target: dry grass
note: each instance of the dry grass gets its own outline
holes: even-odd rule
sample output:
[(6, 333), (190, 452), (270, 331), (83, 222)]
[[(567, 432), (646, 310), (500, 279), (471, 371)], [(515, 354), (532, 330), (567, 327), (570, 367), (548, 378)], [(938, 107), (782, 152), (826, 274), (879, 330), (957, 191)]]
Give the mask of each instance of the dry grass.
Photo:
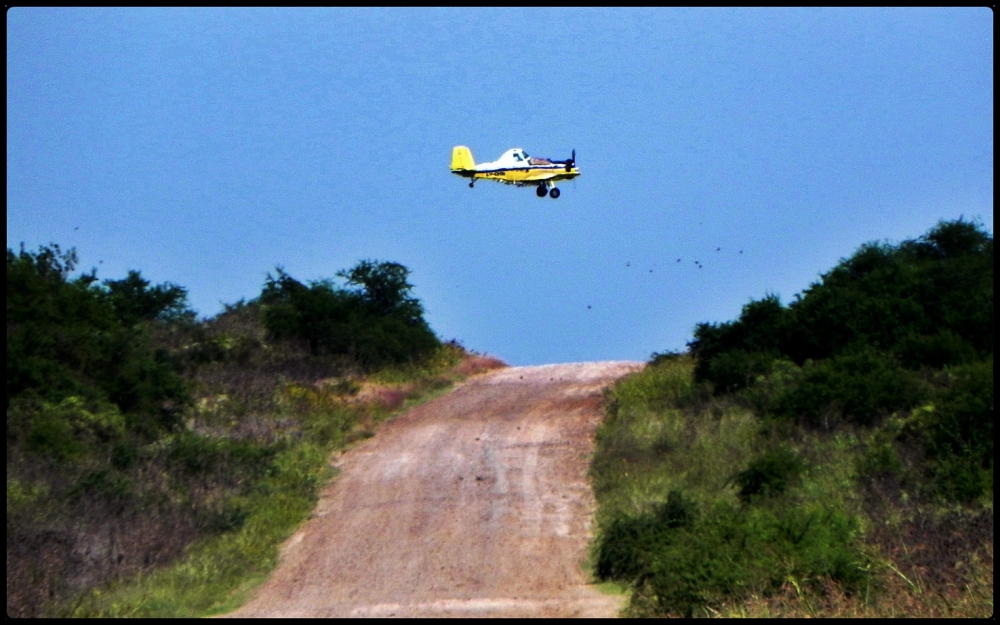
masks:
[(497, 369), (509, 366), (501, 360), (493, 357), (473, 354), (461, 362), (456, 369), (457, 373), (464, 376), (471, 376)]
[(920, 617), (941, 618), (988, 618), (993, 616), (993, 547), (991, 542), (983, 547), (985, 555), (972, 554), (958, 570), (959, 582), (936, 588), (905, 576), (894, 562), (883, 559), (880, 564), (882, 582), (868, 597), (845, 594), (833, 581), (823, 580), (817, 590), (806, 592), (797, 580), (788, 580), (779, 592), (767, 597), (754, 596), (744, 601), (728, 603), (707, 611), (707, 615), (716, 617), (783, 618), (916, 618)]
[[(808, 462), (800, 483), (785, 503), (800, 506), (812, 501), (847, 511), (859, 520), (859, 566), (871, 573), (860, 586), (846, 586), (829, 579), (789, 579), (775, 592), (750, 592), (741, 597), (705, 601), (694, 614), (711, 617), (987, 617), (993, 614), (993, 519), (991, 499), (982, 507), (940, 506), (910, 490), (909, 496), (896, 480), (858, 480), (858, 458), (866, 449), (859, 441), (864, 432), (848, 429), (832, 435), (795, 429), (779, 434), (765, 428), (760, 418), (738, 405), (702, 398), (691, 402), (690, 363), (679, 359), (647, 367), (642, 373), (620, 381), (608, 395), (608, 414), (600, 429), (591, 471), (599, 504), (598, 521), (602, 529), (615, 518), (643, 515), (656, 503), (665, 501), (669, 490), (678, 489), (702, 503), (735, 501), (731, 477), (778, 435)], [(625, 616), (661, 615), (656, 597), (635, 589)]]
[[(39, 461), (14, 460), (8, 444), (8, 615), (31, 616), (64, 614), (93, 615), (199, 615), (216, 601), (212, 595), (244, 584), (270, 567), (273, 548), (311, 507), (310, 501), (322, 480), (330, 451), (375, 435), (379, 423), (413, 404), (445, 392), (453, 383), (504, 364), (467, 351), (456, 344), (446, 344), (428, 361), (365, 377), (338, 362), (311, 359), (288, 347), (288, 354), (258, 346), (245, 362), (229, 360), (201, 365), (190, 380), (195, 401), (185, 416), (186, 431), (137, 448), (130, 467), (109, 472), (103, 490), (120, 486), (123, 493), (71, 501), (36, 484), (62, 484), (61, 493), (87, 473), (78, 467), (59, 473)], [(221, 569), (207, 577), (189, 570), (195, 561)], [(258, 461), (239, 460), (239, 454), (268, 452)], [(212, 465), (194, 470), (183, 470), (184, 463), (202, 464), (200, 458)], [(267, 469), (263, 483), (255, 468)], [(11, 515), (11, 492), (18, 503)]]

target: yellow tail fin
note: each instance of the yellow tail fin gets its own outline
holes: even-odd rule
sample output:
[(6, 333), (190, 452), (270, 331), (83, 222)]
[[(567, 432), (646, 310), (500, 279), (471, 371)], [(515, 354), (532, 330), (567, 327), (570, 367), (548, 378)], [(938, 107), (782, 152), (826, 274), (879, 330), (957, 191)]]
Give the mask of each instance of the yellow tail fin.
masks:
[(465, 146), (454, 146), (451, 163), (451, 170), (471, 170), (475, 168), (475, 166), (472, 154), (469, 148)]

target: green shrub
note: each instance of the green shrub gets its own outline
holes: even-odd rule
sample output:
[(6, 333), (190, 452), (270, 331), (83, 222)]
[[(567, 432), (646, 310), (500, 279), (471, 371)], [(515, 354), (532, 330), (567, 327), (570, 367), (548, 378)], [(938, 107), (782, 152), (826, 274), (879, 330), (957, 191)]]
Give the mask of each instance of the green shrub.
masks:
[(717, 392), (733, 392), (749, 387), (754, 380), (769, 373), (775, 358), (774, 353), (750, 352), (738, 349), (719, 354), (715, 357), (706, 361), (707, 365), (703, 369), (703, 377), (712, 382)]
[(237, 440), (200, 435), (185, 430), (172, 438), (167, 457), (170, 464), (190, 475), (202, 475), (217, 471), (223, 471), (231, 475), (240, 475), (242, 479), (249, 479), (266, 471), (269, 462), (279, 450), (275, 447), (248, 440)]
[(993, 483), (993, 472), (992, 467), (984, 468), (970, 455), (964, 456), (955, 455), (940, 458), (929, 468), (934, 488), (933, 493), (941, 499), (968, 504), (973, 502), (985, 493), (992, 491)]
[[(152, 287), (135, 271), (122, 281), (105, 281), (105, 289), (97, 286), (94, 272), (71, 278), (77, 260), (75, 250), (64, 252), (55, 244), (33, 252), (7, 250), (7, 405), (23, 395), (33, 395), (55, 405), (71, 397), (81, 397), (88, 406), (112, 402), (124, 416), (126, 428), (154, 438), (179, 424), (179, 415), (189, 398), (176, 361), (165, 352), (155, 350), (141, 322), (168, 323), (187, 314), (184, 289), (171, 285)], [(40, 426), (34, 438), (39, 444), (55, 435), (59, 427), (51, 422)]]
[(970, 502), (992, 487), (993, 459), (993, 356), (986, 360), (953, 369), (951, 373), (952, 385), (940, 398), (925, 431), (925, 448), (933, 463), (931, 470), (937, 493), (948, 500)]
[(641, 372), (625, 377), (616, 384), (609, 400), (613, 404), (627, 404), (636, 408), (655, 408), (670, 404), (682, 403), (693, 391), (691, 371), (692, 361), (689, 357), (681, 356), (676, 358), (661, 359), (646, 366)]
[[(654, 383), (654, 370), (682, 360), (675, 354), (655, 354), (646, 371), (621, 381), (608, 394), (607, 417), (600, 427), (592, 467), (601, 525), (594, 547), (596, 576), (630, 585), (633, 591), (626, 614), (636, 616), (716, 614), (715, 608), (750, 601), (780, 608), (793, 587), (810, 614), (814, 597), (827, 604), (821, 611), (839, 610), (830, 597), (864, 593), (866, 606), (873, 564), (865, 554), (890, 561), (889, 569), (922, 593), (921, 571), (940, 562), (954, 541), (927, 537), (921, 522), (903, 537), (899, 519), (930, 504), (928, 493), (953, 508), (955, 503), (992, 507), (993, 468), (992, 343), (993, 328), (992, 237), (979, 223), (943, 220), (922, 237), (895, 245), (883, 242), (866, 243), (784, 307), (775, 295), (747, 304), (736, 321), (697, 324), (690, 346), (695, 377), (680, 394)], [(697, 504), (655, 503), (665, 491), (681, 488), (697, 497)], [(921, 568), (893, 568), (905, 551), (920, 553)], [(870, 513), (872, 523), (860, 523), (860, 510)]]
[(654, 506), (654, 515), (659, 522), (672, 529), (683, 527), (688, 527), (696, 520), (698, 510), (696, 502), (692, 499), (687, 498), (682, 491), (676, 489), (669, 492), (666, 502)]
[(441, 344), (424, 319), (422, 304), (409, 294), (412, 287), (407, 280), (409, 269), (397, 263), (364, 260), (351, 270), (338, 272), (354, 289), (342, 288), (329, 279), (314, 281), (307, 286), (291, 277), (279, 267), (276, 278), (268, 275), (260, 300), (264, 307), (264, 323), (274, 338), (295, 338), (307, 342), (312, 355), (346, 355), (363, 366), (372, 369), (387, 365), (413, 361), (429, 355)]
[(829, 578), (849, 592), (858, 590), (868, 583), (866, 559), (854, 542), (858, 532), (858, 520), (833, 505), (789, 506), (776, 502), (771, 506), (742, 508), (720, 503), (686, 525), (670, 528), (652, 515), (617, 520), (602, 537), (601, 544), (604, 568), (596, 569), (602, 579), (613, 579), (633, 584), (633, 605), (646, 614), (692, 616), (697, 610), (729, 599), (776, 592), (789, 578), (805, 585)]
[(662, 523), (653, 515), (649, 514), (636, 517), (617, 517), (603, 530), (596, 550), (595, 573), (599, 579), (630, 582), (639, 576), (650, 567), (655, 553), (661, 546), (669, 543), (672, 533), (671, 528)]
[(863, 480), (877, 480), (888, 477), (899, 476), (904, 470), (904, 466), (894, 446), (889, 442), (880, 442), (871, 446), (862, 454), (857, 457), (855, 464), (855, 469), (859, 478)]
[(784, 493), (789, 487), (798, 481), (805, 464), (797, 454), (786, 446), (782, 445), (764, 453), (752, 461), (748, 468), (738, 473), (735, 477), (735, 482), (739, 486), (738, 497), (744, 503), (749, 503), (760, 498), (772, 497)]
[(133, 465), (137, 457), (136, 447), (128, 441), (121, 441), (113, 445), (110, 458), (111, 464), (114, 468), (121, 470), (127, 469)]
[(682, 352), (670, 351), (666, 351), (664, 352), (653, 352), (648, 362), (649, 365), (655, 366), (663, 363), (677, 360), (685, 358), (686, 354)]
[(193, 318), (194, 313), (187, 308), (187, 290), (180, 286), (168, 283), (151, 287), (149, 281), (142, 278), (139, 271), (131, 270), (123, 280), (104, 280), (103, 284), (107, 299), (112, 305), (120, 321), (126, 326), (131, 326), (141, 321), (158, 319), (165, 320), (177, 320), (185, 318)]
[(766, 415), (771, 413), (779, 407), (779, 403), (784, 396), (796, 388), (803, 378), (803, 369), (788, 359), (779, 358), (771, 362), (769, 372), (765, 375), (758, 376), (753, 384), (742, 390), (737, 394), (741, 403), (752, 409), (759, 415)]
[(682, 492), (675, 490), (669, 493), (666, 502), (654, 506), (653, 512), (634, 517), (617, 517), (602, 533), (596, 552), (595, 573), (600, 579), (609, 580), (631, 581), (642, 575), (652, 565), (656, 552), (671, 542), (677, 530), (691, 525), (697, 517), (696, 503), (684, 496)]
[(980, 224), (960, 220), (942, 221), (922, 237), (895, 245), (879, 242), (866, 243), (806, 289), (786, 308), (773, 294), (745, 305), (738, 320), (718, 324), (698, 323), (690, 349), (698, 358), (695, 381), (712, 381), (717, 392), (731, 392), (754, 384), (756, 376), (767, 373), (769, 359), (786, 358), (802, 366), (807, 360), (825, 361), (869, 348), (896, 358), (909, 369), (963, 364), (992, 353), (993, 337), (992, 303), (993, 238)]
[(890, 356), (865, 349), (823, 361), (806, 364), (800, 382), (779, 398), (774, 411), (778, 414), (797, 419), (814, 426), (831, 426), (830, 419), (868, 426), (875, 424), (878, 419), (895, 411), (912, 407), (925, 398), (926, 393), (914, 376), (899, 365)]
[(946, 329), (932, 335), (910, 334), (901, 341), (897, 348), (901, 363), (912, 369), (918, 369), (922, 367), (941, 368), (951, 365), (960, 365), (976, 360), (976, 352), (973, 345), (952, 331)]
[(45, 483), (30, 483), (8, 476), (7, 481), (7, 515), (9, 524), (14, 516), (35, 504), (50, 492), (50, 488)]
[(776, 295), (768, 295), (760, 300), (753, 300), (743, 307), (740, 318), (736, 321), (719, 324), (698, 324), (695, 329), (694, 340), (688, 345), (697, 357), (697, 363), (694, 374), (697, 382), (710, 381), (717, 392), (732, 392), (749, 386), (757, 376), (767, 373), (773, 360), (781, 353), (790, 336), (793, 318)]
[(78, 457), (91, 446), (121, 439), (125, 432), (125, 419), (114, 404), (99, 404), (95, 407), (88, 406), (83, 397), (71, 396), (56, 404), (44, 401), (19, 402), (14, 411), (28, 413), (14, 420), (28, 421), (28, 431), (26, 439), (26, 448), (35, 453), (45, 455), (57, 460), (65, 460)]

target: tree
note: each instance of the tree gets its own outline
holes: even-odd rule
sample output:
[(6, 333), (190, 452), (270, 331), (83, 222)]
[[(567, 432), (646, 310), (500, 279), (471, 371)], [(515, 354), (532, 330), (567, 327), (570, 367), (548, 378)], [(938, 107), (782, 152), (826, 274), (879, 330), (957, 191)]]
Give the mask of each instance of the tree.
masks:
[(347, 284), (361, 287), (358, 293), (364, 303), (374, 315), (394, 317), (415, 323), (422, 319), (423, 309), (418, 300), (410, 296), (411, 284), (407, 281), (409, 270), (399, 263), (363, 260), (351, 270), (337, 272), (338, 276), (346, 279)]
[(180, 366), (164, 353), (154, 352), (147, 333), (132, 320), (161, 314), (165, 310), (180, 310), (185, 290), (169, 285), (147, 289), (148, 284), (134, 271), (123, 281), (109, 281), (113, 286), (106, 291), (93, 283), (97, 280), (94, 272), (71, 278), (77, 259), (75, 249), (64, 252), (55, 244), (41, 247), (37, 253), (7, 250), (7, 405), (25, 393), (54, 404), (71, 397), (83, 397), (92, 408), (111, 402), (125, 415), (127, 425), (151, 435), (178, 424), (180, 411), (188, 399), (186, 387), (178, 372)]
[[(745, 369), (748, 383), (768, 357), (782, 357), (801, 365), (808, 360), (825, 360), (871, 348), (901, 362), (911, 369), (961, 364), (993, 353), (993, 238), (980, 225), (960, 220), (940, 222), (923, 237), (896, 245), (875, 242), (862, 245), (852, 257), (844, 259), (785, 307), (772, 295), (745, 305), (739, 320), (718, 324), (698, 324), (690, 346), (699, 358), (696, 377), (713, 381), (721, 391), (742, 388), (738, 374)], [(744, 354), (760, 354), (749, 359)]]
[(130, 270), (126, 278), (119, 280), (105, 280), (103, 284), (106, 290), (110, 301), (123, 323), (127, 325), (132, 325), (140, 321), (158, 319), (167, 321), (180, 319), (186, 316), (193, 316), (186, 305), (187, 289), (170, 283), (150, 287), (150, 282), (142, 278), (138, 271)]
[[(842, 422), (877, 428), (890, 415), (918, 414), (898, 437), (899, 444), (920, 440), (936, 493), (947, 500), (971, 501), (992, 488), (993, 426), (993, 237), (980, 224), (961, 219), (939, 222), (923, 236), (894, 245), (883, 242), (866, 243), (798, 295), (787, 308), (771, 296), (747, 304), (738, 320), (717, 324), (698, 323), (690, 349), (698, 356), (695, 379), (711, 382), (716, 393), (742, 392), (757, 408), (775, 417), (826, 427)], [(741, 391), (762, 381), (755, 389)]]
[(436, 348), (440, 343), (423, 318), (423, 308), (419, 301), (410, 295), (411, 285), (407, 280), (409, 269), (398, 263), (364, 260), (352, 269), (338, 272), (337, 276), (356, 288), (351, 289), (340, 287), (328, 279), (313, 281), (306, 285), (291, 277), (279, 266), (274, 277), (268, 274), (260, 300), (265, 306), (265, 325), (275, 338), (297, 338), (308, 342), (310, 351), (314, 356), (345, 355), (364, 366), (371, 367), (414, 360)]

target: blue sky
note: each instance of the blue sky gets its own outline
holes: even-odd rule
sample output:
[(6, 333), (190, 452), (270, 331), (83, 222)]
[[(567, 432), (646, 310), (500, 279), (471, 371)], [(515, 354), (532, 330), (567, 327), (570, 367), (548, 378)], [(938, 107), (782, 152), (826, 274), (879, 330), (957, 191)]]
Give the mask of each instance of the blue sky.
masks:
[[(216, 315), (225, 303), (255, 297), (276, 265), (302, 281), (327, 278), (365, 258), (403, 262), (435, 332), (515, 365), (646, 358), (654, 351), (683, 349), (697, 322), (733, 320), (747, 302), (775, 292), (786, 302), (866, 241), (896, 241), (921, 235), (941, 219), (977, 218), (993, 232), (993, 13), (985, 8), (883, 9), (450, 8), (372, 9), (21, 8), (7, 11), (7, 247), (33, 249), (50, 242), (78, 249), (83, 270), (97, 266), (99, 278), (120, 278), (133, 268), (155, 283), (171, 282), (188, 288), (190, 304), (203, 316)], [(576, 148), (581, 178), (563, 185), (560, 199), (538, 198), (532, 190), (480, 182), (474, 190), (447, 170), (453, 145), (469, 145), (477, 161), (493, 160), (510, 147), (561, 160)]]

